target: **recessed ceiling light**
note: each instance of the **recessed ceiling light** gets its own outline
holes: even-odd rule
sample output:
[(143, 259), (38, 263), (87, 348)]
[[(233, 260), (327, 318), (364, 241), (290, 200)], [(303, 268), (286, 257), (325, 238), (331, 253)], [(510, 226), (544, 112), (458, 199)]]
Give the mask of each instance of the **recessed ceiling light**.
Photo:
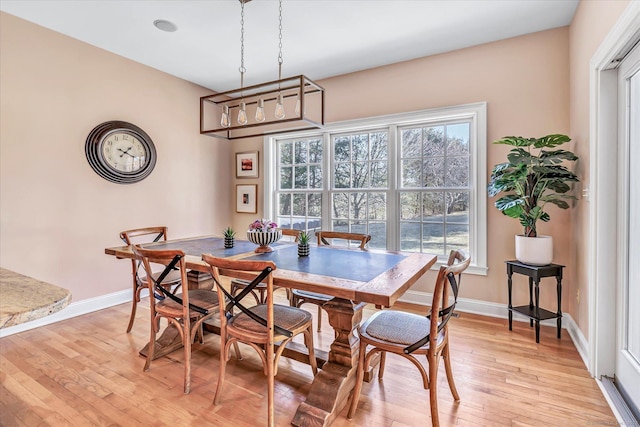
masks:
[(169, 21), (160, 19), (155, 21), (154, 20), (153, 25), (160, 30), (167, 32), (174, 32), (177, 30), (177, 26), (173, 23)]

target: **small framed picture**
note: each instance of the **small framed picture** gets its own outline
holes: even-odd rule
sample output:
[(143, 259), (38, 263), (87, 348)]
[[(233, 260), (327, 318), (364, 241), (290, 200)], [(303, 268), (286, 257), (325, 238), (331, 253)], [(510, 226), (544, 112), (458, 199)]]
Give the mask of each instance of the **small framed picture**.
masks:
[(258, 151), (253, 151), (251, 152), (244, 152), (236, 153), (236, 178), (259, 178), (258, 163)]
[(236, 185), (236, 200), (237, 204), (236, 208), (236, 212), (241, 213), (257, 213), (257, 187), (256, 183), (251, 185)]

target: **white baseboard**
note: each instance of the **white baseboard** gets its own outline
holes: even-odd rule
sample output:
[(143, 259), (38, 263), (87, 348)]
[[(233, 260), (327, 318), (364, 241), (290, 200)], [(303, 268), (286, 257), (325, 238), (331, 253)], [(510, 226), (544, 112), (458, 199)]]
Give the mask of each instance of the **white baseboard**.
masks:
[(60, 311), (45, 317), (28, 322), (6, 328), (0, 329), (0, 338), (35, 328), (64, 320), (128, 302), (132, 301), (132, 291), (129, 289), (97, 297), (70, 303), (67, 307)]
[[(456, 308), (457, 311), (499, 318), (508, 318), (508, 310), (507, 305), (494, 303), (471, 299), (459, 298)], [(584, 335), (571, 316), (567, 313), (563, 313), (562, 318), (562, 328), (567, 330), (570, 337), (582, 359), (586, 367), (590, 366), (588, 362), (588, 343)], [(398, 301), (414, 304), (429, 306), (432, 300), (432, 293), (408, 290)], [(556, 319), (549, 319), (539, 322), (543, 325), (556, 326)], [(514, 321), (530, 321), (525, 316), (516, 315), (512, 317)]]
[(588, 342), (584, 335), (580, 329), (570, 315), (563, 314), (563, 320), (566, 316), (568, 320), (566, 328), (575, 346), (585, 365), (588, 370), (590, 365), (588, 355)]

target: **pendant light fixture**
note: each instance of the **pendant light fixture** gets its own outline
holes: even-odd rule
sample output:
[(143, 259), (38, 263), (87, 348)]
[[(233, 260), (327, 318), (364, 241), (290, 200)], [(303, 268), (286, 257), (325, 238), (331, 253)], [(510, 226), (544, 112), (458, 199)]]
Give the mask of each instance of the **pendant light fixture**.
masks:
[(241, 7), (240, 57), (240, 88), (200, 97), (200, 134), (232, 140), (256, 136), (323, 128), (325, 122), (324, 99), (324, 89), (304, 75), (282, 78), (282, 67), (283, 63), (282, 44), (282, 0), (279, 0), (278, 45), (278, 80), (244, 87), (244, 75), (247, 70), (244, 66), (244, 5), (252, 0), (239, 0)]

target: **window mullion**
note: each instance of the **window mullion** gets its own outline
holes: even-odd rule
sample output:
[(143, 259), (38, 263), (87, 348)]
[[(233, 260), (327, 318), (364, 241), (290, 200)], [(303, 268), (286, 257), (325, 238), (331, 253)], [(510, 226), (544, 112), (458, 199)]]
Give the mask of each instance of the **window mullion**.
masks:
[(400, 247), (399, 240), (400, 230), (399, 232), (400, 204), (400, 200), (399, 196), (400, 192), (399, 184), (400, 180), (398, 176), (400, 168), (398, 166), (398, 160), (400, 157), (398, 139), (398, 125), (390, 125), (388, 128), (388, 165), (389, 170), (388, 177), (388, 187), (386, 191), (387, 203), (387, 245), (389, 250), (398, 251)]
[(322, 208), (322, 212), (324, 213), (321, 218), (321, 229), (326, 230), (330, 230), (331, 219), (331, 200), (333, 193), (333, 169), (334, 165), (333, 158), (333, 148), (331, 143), (331, 136), (329, 132), (324, 132), (322, 136), (323, 156), (323, 171)]

